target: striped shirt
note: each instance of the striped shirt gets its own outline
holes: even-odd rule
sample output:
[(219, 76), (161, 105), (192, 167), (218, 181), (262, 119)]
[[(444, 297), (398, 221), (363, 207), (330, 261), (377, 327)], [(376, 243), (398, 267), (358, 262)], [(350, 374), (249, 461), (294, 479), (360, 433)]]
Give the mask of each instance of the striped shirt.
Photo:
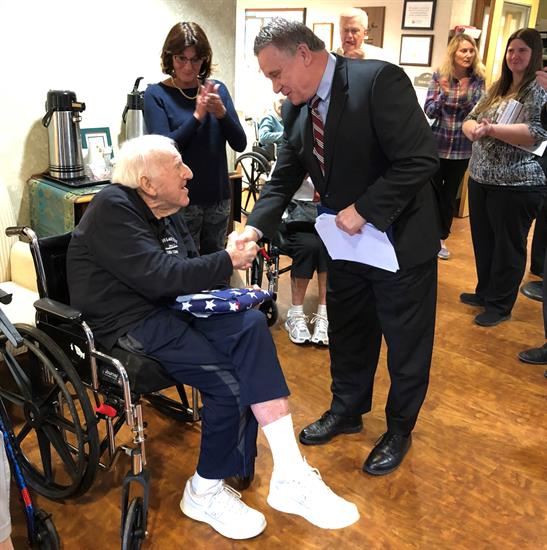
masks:
[[(537, 156), (500, 140), (487, 136), (478, 140), (473, 143), (472, 155), (469, 167), (471, 177), (479, 183), (517, 188), (545, 185), (545, 175), (538, 161)], [(540, 118), (542, 107), (547, 101), (547, 92), (533, 80), (522, 91), (517, 99), (523, 104), (523, 120), (527, 125), (536, 145), (547, 138), (547, 131), (542, 127)], [(477, 115), (476, 110), (480, 107), (482, 100), (467, 118), (479, 122), (485, 118), (495, 123), (499, 115), (505, 107), (507, 100), (502, 97), (485, 111)]]
[(442, 89), (440, 82), (441, 78), (439, 73), (435, 72), (430, 83), (424, 107), (424, 111), (429, 118), (434, 119), (432, 130), (437, 142), (439, 157), (445, 159), (470, 159), (472, 145), (462, 132), (462, 125), (464, 120), (482, 96), (485, 86), (484, 80), (473, 73), (471, 74), (467, 90), (463, 91), (459, 79), (452, 79), (449, 84), (448, 92)]

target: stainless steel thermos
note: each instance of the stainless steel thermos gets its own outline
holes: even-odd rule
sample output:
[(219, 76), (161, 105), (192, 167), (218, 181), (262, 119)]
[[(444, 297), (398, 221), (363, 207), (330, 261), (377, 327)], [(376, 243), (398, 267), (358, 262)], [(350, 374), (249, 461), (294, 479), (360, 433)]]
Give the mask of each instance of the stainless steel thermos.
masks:
[(127, 140), (146, 134), (146, 130), (143, 113), (144, 105), (144, 92), (140, 92), (138, 89), (140, 82), (144, 77), (138, 77), (135, 82), (133, 89), (127, 96), (127, 102), (122, 115), (123, 122), (125, 123), (125, 138)]
[(81, 112), (85, 110), (85, 103), (77, 102), (75, 92), (65, 90), (51, 90), (47, 92), (46, 113), (42, 120), (42, 124), (48, 128), (49, 162), (49, 174), (54, 177), (66, 180), (78, 179), (84, 177), (84, 170), (80, 130)]

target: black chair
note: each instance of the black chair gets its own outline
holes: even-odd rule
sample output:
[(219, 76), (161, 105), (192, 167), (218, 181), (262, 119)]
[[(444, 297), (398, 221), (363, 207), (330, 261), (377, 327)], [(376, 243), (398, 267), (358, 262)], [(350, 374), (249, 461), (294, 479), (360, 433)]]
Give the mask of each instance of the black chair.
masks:
[[(123, 549), (139, 548), (146, 533), (149, 490), (149, 476), (146, 469), (145, 424), (143, 420), (141, 398), (147, 399), (155, 407), (179, 420), (194, 422), (199, 421), (197, 389), (192, 388), (192, 406), (188, 401), (184, 387), (175, 383), (157, 360), (116, 347), (107, 353), (95, 344), (93, 334), (80, 312), (69, 306), (66, 266), (66, 256), (71, 233), (38, 240), (31, 228), (17, 227), (6, 229), (7, 235), (17, 235), (30, 244), (37, 274), (40, 299), (35, 302), (37, 326), (15, 325), (25, 344), (16, 349), (10, 336), (0, 331), (0, 371), (5, 371), (0, 388), (0, 408), (15, 434), (16, 452), (31, 487), (48, 498), (59, 500), (82, 495), (91, 487), (100, 466), (110, 469), (123, 451), (131, 457), (131, 467), (123, 482), (121, 532)], [(116, 435), (125, 423), (133, 435), (132, 446), (116, 445)], [(176, 385), (180, 403), (158, 392)], [(134, 484), (141, 487), (141, 496), (130, 498)], [(105, 425), (104, 436), (100, 438), (98, 426), (103, 421)]]

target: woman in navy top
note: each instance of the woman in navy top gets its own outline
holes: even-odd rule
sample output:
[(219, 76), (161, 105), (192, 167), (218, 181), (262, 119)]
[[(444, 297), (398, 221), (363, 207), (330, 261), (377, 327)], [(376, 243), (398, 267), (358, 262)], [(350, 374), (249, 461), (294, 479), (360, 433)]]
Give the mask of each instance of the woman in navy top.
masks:
[(194, 175), (188, 186), (191, 204), (181, 211), (201, 255), (223, 250), (230, 210), (230, 195), (226, 151), (226, 142), (237, 151), (243, 151), (246, 146), (246, 136), (235, 111), (231, 97), (225, 85), (217, 80), (209, 80), (212, 64), (212, 50), (203, 29), (194, 22), (180, 22), (171, 28), (164, 43), (161, 56), (162, 71), (169, 76), (166, 80), (148, 87), (144, 97), (144, 115), (148, 133), (168, 136), (175, 141)]

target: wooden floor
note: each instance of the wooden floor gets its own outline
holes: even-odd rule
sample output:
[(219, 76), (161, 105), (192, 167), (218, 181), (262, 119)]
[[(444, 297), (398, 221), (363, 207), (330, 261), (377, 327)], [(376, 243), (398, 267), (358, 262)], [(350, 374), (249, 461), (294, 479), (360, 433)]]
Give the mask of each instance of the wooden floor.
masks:
[[(481, 328), (471, 322), (477, 310), (458, 301), (459, 292), (474, 290), (475, 276), (467, 219), (457, 219), (448, 245), (454, 257), (440, 264), (437, 331), (429, 392), (414, 433), (414, 443), (401, 468), (387, 477), (373, 478), (360, 471), (364, 459), (385, 428), (384, 409), (388, 380), (383, 349), (376, 379), (375, 396), (372, 412), (364, 417), (365, 427), (361, 434), (340, 437), (328, 445), (302, 449), (305, 455), (335, 491), (356, 503), (362, 516), (356, 525), (340, 531), (320, 531), (298, 517), (280, 514), (266, 505), (271, 461), (264, 437), (260, 434), (256, 478), (251, 488), (244, 493), (245, 502), (265, 512), (269, 525), (258, 539), (237, 543), (223, 538), (207, 526), (183, 517), (178, 507), (185, 481), (194, 472), (201, 429), (174, 424), (147, 406), (149, 464), (152, 477), (152, 488), (147, 549), (182, 548), (185, 544), (195, 548), (317, 549), (322, 548), (361, 549), (547, 549), (547, 384), (543, 367), (524, 365), (515, 356), (521, 350), (544, 342), (540, 304), (519, 295), (512, 320), (493, 328)], [(122, 458), (114, 472), (102, 472), (91, 491), (79, 500), (60, 504), (37, 498), (40, 505), (51, 512), (66, 549), (118, 548), (120, 485), (129, 463)], [(310, 347), (301, 348), (290, 343), (280, 322), (272, 330), (292, 393), (291, 403), (296, 431), (317, 418), (329, 405), (329, 363), (327, 350)], [(19, 514), (15, 519), (15, 548), (25, 548), (22, 520)], [(282, 277), (280, 312), (285, 314), (288, 297), (288, 275)], [(314, 312), (316, 291), (313, 287), (306, 310)]]

